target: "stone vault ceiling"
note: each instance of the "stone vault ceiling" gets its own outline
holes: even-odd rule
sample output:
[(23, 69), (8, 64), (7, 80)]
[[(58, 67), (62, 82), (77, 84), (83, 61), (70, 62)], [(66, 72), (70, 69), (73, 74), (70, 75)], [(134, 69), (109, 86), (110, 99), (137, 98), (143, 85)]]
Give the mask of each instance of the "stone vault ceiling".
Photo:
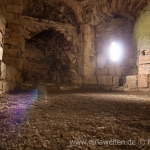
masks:
[[(75, 27), (74, 27), (71, 25), (67, 23), (65, 25), (62, 23), (55, 22), (47, 20), (42, 19), (40, 22), (38, 19), (26, 16), (24, 16), (23, 19), (24, 28), (23, 33), (25, 39), (29, 39), (42, 32), (43, 31), (47, 31), (52, 28), (56, 31), (59, 31), (60, 32), (70, 39), (72, 39), (72, 36), (76, 36), (76, 32)], [(73, 35), (71, 35), (68, 33), (73, 33)]]
[(78, 23), (87, 23), (92, 25), (96, 25), (100, 23), (101, 21), (106, 20), (113, 17), (125, 17), (134, 20), (139, 14), (147, 5), (148, 0), (56, 0), (58, 1), (52, 0), (25, 0), (23, 5), (23, 15), (28, 16), (29, 16), (41, 19), (47, 19), (51, 21), (66, 23), (70, 23), (74, 26), (78, 25)]
[(73, 25), (74, 26), (76, 26), (78, 23), (76, 14), (74, 12), (71, 7), (70, 7), (65, 3), (62, 1), (42, 0), (32, 0), (27, 3), (23, 5), (25, 5), (23, 12), (23, 15), (41, 19), (46, 19), (51, 21), (65, 23), (69, 23)]

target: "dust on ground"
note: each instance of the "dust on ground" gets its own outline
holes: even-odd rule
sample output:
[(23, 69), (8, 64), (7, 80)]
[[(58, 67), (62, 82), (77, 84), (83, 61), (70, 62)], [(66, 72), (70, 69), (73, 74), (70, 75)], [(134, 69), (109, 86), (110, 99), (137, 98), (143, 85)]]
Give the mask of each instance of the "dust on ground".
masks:
[(37, 89), (33, 89), (29, 91), (16, 91), (12, 93), (1, 95), (0, 100), (0, 150), (118, 150), (122, 149), (127, 150), (138, 150), (143, 149), (147, 150), (150, 149), (150, 95), (145, 93), (117, 92), (109, 92), (89, 90), (73, 91), (40, 91)]

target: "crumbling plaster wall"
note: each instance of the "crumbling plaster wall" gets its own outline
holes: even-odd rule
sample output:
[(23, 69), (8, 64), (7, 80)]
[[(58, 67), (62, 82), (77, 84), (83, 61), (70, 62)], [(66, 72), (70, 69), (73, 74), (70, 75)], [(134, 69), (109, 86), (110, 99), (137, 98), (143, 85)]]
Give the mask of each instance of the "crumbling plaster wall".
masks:
[(150, 2), (147, 7), (146, 7), (138, 18), (135, 25), (135, 36), (137, 44), (137, 50), (138, 56), (137, 54), (138, 60), (138, 86), (139, 90), (144, 90), (149, 91), (150, 83)]
[[(13, 90), (20, 82), (20, 72), (15, 68), (9, 65), (7, 65), (4, 63), (3, 62), (3, 58), (5, 59), (4, 55), (3, 57), (0, 65), (1, 70), (0, 79), (0, 94)], [(0, 45), (3, 50), (4, 52), (5, 50), (5, 36), (6, 38), (5, 33), (6, 17), (5, 5), (1, 0), (0, 2), (1, 6), (0, 13), (1, 14), (0, 21)]]

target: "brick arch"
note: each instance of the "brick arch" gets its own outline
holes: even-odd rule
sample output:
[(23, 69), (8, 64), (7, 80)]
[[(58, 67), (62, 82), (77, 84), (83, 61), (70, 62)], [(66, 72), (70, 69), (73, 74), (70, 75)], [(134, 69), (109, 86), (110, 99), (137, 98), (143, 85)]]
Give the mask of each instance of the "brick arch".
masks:
[(76, 1), (72, 0), (65, 1), (67, 0), (58, 0), (65, 3), (67, 3), (65, 4), (72, 8), (78, 18), (78, 20), (80, 23), (83, 22), (82, 13), (82, 9), (81, 5), (78, 5), (80, 4)]
[(98, 23), (111, 18), (114, 17), (123, 17), (134, 20), (138, 17), (140, 13), (147, 5), (147, 0), (111, 0), (105, 0), (99, 1), (97, 0), (96, 2), (94, 1), (90, 1), (90, 0), (82, 6), (83, 12), (82, 10), (82, 15), (86, 23), (94, 24), (98, 24)]
[[(26, 16), (24, 16), (22, 20), (24, 25), (23, 35), (25, 39), (30, 39), (34, 36), (42, 32), (50, 29), (54, 29), (56, 32), (60, 32), (60, 33), (64, 34), (64, 35), (68, 42), (69, 41), (73, 41), (73, 40), (77, 35), (77, 33), (76, 28), (69, 24), (65, 24), (65, 25), (62, 23), (53, 22), (51, 21), (42, 19), (41, 21), (38, 21), (38, 19)], [(71, 32), (72, 34), (72, 35), (70, 34)], [(74, 34), (74, 38), (73, 36)]]
[(44, 19), (56, 22), (66, 23), (70, 23), (74, 26), (79, 23), (82, 22), (81, 15), (81, 10), (82, 10), (77, 2), (71, 0), (71, 1), (62, 0), (54, 1), (49, 1), (51, 2), (44, 0), (40, 0), (36, 1), (32, 0), (29, 2), (28, 0), (24, 0), (26, 1), (23, 1), (23, 10), (22, 14), (25, 16), (29, 16), (35, 18)]

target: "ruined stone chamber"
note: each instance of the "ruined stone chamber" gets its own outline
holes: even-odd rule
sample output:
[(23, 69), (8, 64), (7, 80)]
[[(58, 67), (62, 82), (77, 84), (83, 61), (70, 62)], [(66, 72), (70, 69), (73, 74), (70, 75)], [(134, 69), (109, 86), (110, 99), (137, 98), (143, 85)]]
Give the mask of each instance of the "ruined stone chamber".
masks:
[(0, 0), (0, 150), (104, 150), (119, 150), (124, 149), (131, 150), (149, 150), (150, 148), (150, 80), (150, 0)]
[[(4, 52), (3, 60), (5, 68), (13, 68), (10, 79), (4, 79), (5, 73), (3, 73), (2, 82), (7, 81), (14, 82), (15, 86), (21, 83), (41, 84), (39, 83), (57, 85), (60, 89), (85, 88), (94, 88), (112, 90), (130, 91), (149, 90), (149, 31), (148, 29), (149, 23), (143, 20), (148, 20), (149, 2), (141, 0), (126, 1), (108, 0), (107, 1), (73, 0), (68, 1), (64, 0), (58, 0), (57, 2), (53, 0), (37, 0), (39, 1), (31, 0), (19, 1), (7, 0), (3, 5), (1, 23), (1, 41)], [(115, 62), (110, 59), (109, 52), (112, 42), (115, 42), (121, 45), (122, 54), (119, 60)], [(3, 66), (2, 70), (6, 70)]]

